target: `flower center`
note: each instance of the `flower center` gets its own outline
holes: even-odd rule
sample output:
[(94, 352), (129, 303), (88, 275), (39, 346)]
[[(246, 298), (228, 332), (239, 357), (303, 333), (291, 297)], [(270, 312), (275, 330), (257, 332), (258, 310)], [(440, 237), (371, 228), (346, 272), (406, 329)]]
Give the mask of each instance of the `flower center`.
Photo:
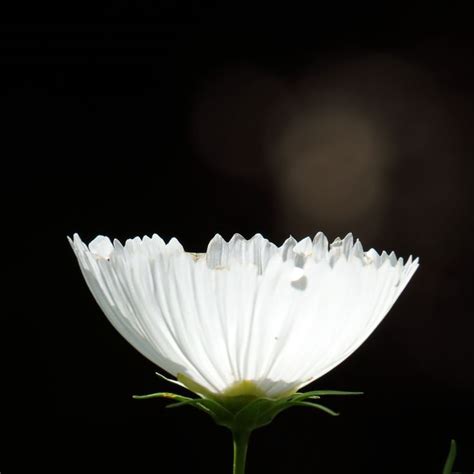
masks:
[(247, 380), (238, 381), (233, 384), (224, 390), (219, 396), (222, 397), (227, 397), (246, 396), (258, 398), (266, 397), (266, 395), (253, 381)]

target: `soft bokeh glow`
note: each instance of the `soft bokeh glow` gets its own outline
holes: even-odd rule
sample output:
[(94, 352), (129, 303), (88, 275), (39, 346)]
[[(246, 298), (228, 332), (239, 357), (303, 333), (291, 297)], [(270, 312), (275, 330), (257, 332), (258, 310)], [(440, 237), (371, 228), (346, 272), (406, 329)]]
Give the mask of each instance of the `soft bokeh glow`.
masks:
[(391, 152), (387, 142), (383, 140), (383, 130), (360, 110), (336, 104), (319, 106), (312, 101), (301, 106), (297, 114), (290, 120), (280, 135), (275, 137), (269, 151), (272, 169), (285, 213), (292, 226), (298, 230), (298, 221), (317, 223), (327, 228), (339, 230), (342, 224), (359, 227), (360, 221), (371, 222), (369, 227), (379, 224), (378, 216), (383, 214), (387, 187), (386, 166)]

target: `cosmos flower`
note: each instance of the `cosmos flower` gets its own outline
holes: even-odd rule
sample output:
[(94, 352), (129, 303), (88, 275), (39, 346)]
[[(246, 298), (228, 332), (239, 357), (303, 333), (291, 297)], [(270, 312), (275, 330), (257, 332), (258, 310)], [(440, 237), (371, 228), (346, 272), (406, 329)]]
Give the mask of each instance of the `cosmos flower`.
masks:
[(228, 243), (218, 234), (211, 240), (205, 253), (186, 252), (175, 237), (166, 244), (158, 235), (127, 240), (125, 245), (103, 236), (96, 237), (87, 247), (75, 233), (73, 240), (69, 239), (89, 288), (108, 319), (123, 337), (147, 358), (177, 378), (178, 382), (203, 397), (228, 397), (246, 395), (276, 399), (287, 396), (322, 376), (350, 356), (370, 335), (389, 311), (418, 267), (418, 259), (404, 261), (393, 253), (364, 251), (359, 241), (354, 242), (351, 234), (330, 244), (323, 233), (318, 233), (313, 240), (308, 237), (298, 242), (290, 236), (279, 248), (259, 234), (247, 240), (236, 233)]

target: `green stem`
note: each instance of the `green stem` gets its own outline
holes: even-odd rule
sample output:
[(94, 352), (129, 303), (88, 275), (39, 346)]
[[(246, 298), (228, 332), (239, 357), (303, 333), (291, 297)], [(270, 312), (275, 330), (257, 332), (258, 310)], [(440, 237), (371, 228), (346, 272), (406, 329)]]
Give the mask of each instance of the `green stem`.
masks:
[(237, 432), (233, 431), (233, 445), (234, 449), (233, 468), (233, 474), (245, 474), (245, 466), (247, 450), (250, 432)]

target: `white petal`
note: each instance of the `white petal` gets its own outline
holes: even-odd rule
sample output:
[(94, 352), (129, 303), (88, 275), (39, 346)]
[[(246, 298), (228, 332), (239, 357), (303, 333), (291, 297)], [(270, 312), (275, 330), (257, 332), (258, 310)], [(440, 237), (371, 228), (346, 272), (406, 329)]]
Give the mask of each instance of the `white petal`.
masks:
[(105, 314), (117, 330), (139, 351), (148, 358), (175, 376), (179, 373), (185, 373), (200, 383), (202, 377), (190, 362), (175, 333), (174, 318), (167, 312), (168, 307), (165, 299), (158, 297), (156, 289), (164, 296), (162, 285), (166, 280), (160, 276), (166, 273), (167, 259), (165, 254), (157, 255), (156, 261), (150, 262), (146, 259), (138, 240), (134, 239), (127, 242), (124, 248), (117, 247), (110, 262), (104, 260), (96, 262), (87, 251), (77, 255), (88, 285)]
[(239, 234), (235, 234), (228, 244), (218, 233), (211, 241), (208, 246), (207, 253), (207, 263), (210, 268), (222, 268), (227, 267), (234, 262), (241, 263), (248, 263), (257, 266), (259, 273), (262, 273), (270, 258), (278, 251), (276, 246), (265, 239), (259, 233), (247, 241)]
[[(338, 275), (338, 285), (342, 284), (341, 293), (334, 294), (331, 301), (343, 301), (342, 305), (331, 307), (327, 312), (323, 327), (316, 326), (313, 333), (317, 339), (312, 339), (310, 343), (317, 350), (308, 351), (308, 363), (301, 373), (300, 378), (306, 380), (301, 386), (305, 385), (311, 381), (322, 376), (344, 360), (358, 348), (369, 336), (388, 312), (400, 293), (399, 285), (400, 273), (399, 269), (392, 267), (388, 260), (378, 270), (375, 265), (362, 267), (358, 275), (346, 269)], [(404, 287), (413, 273), (411, 272), (402, 279)], [(317, 338), (320, 333), (325, 334), (325, 339)], [(319, 304), (320, 314), (325, 312)]]
[[(269, 379), (267, 372), (268, 367), (278, 355), (280, 347), (284, 347), (286, 338), (290, 332), (292, 320), (288, 317), (291, 311), (294, 293), (300, 292), (291, 285), (294, 266), (292, 261), (283, 262), (279, 255), (275, 255), (270, 261), (261, 278), (250, 318), (246, 323), (242, 338), (240, 339), (239, 360), (241, 371), (240, 375), (246, 379), (253, 380), (262, 380)], [(272, 380), (286, 380), (283, 377)]]
[(303, 269), (299, 267), (295, 267), (291, 270), (290, 275), (290, 281), (293, 282), (300, 280), (301, 278), (305, 276), (305, 273)]
[(180, 254), (184, 253), (184, 250), (181, 244), (175, 237), (171, 238), (166, 247), (169, 254)]
[(364, 260), (364, 253), (362, 245), (359, 240), (360, 239), (357, 239), (350, 253), (351, 256), (358, 259), (363, 262)]
[(294, 247), (296, 246), (297, 242), (294, 238), (290, 236), (289, 238), (285, 240), (285, 241), (279, 249), (279, 251), (282, 256), (283, 261), (285, 261), (289, 259), (294, 259)]
[(82, 272), (87, 283), (91, 291), (95, 297), (99, 305), (116, 329), (138, 350), (149, 359), (162, 366), (165, 370), (172, 371), (171, 365), (165, 363), (156, 348), (148, 341), (143, 337), (143, 333), (136, 325), (131, 317), (133, 309), (129, 307), (127, 302), (122, 292), (114, 293), (111, 283), (104, 278), (98, 263), (87, 251), (86, 247), (82, 245), (78, 236), (72, 244), (79, 261)]
[(211, 268), (221, 267), (227, 265), (228, 251), (228, 246), (224, 239), (217, 233), (209, 243), (207, 249), (206, 257), (208, 266)]
[(328, 240), (326, 236), (322, 232), (318, 232), (313, 240), (313, 247), (314, 257), (316, 261), (326, 260), (328, 255)]
[(352, 233), (348, 233), (343, 240), (342, 245), (342, 251), (345, 257), (349, 259), (350, 255), (353, 245), (353, 237)]
[(338, 237), (330, 244), (329, 253), (329, 262), (331, 266), (334, 266), (335, 264), (339, 259), (343, 253), (343, 241)]
[(308, 256), (312, 254), (313, 252), (313, 245), (312, 241), (310, 237), (306, 237), (300, 241), (294, 246), (293, 250), (295, 253), (302, 254)]
[(269, 396), (276, 396), (293, 388), (300, 387), (321, 376), (343, 361), (363, 343), (388, 312), (418, 267), (418, 261), (410, 256), (405, 264), (392, 253), (383, 252), (379, 255), (374, 249), (364, 252), (361, 243), (349, 234), (342, 240), (338, 238), (329, 246), (325, 235), (319, 232), (312, 242), (308, 237), (298, 242), (290, 236), (279, 249), (258, 233), (248, 241), (236, 233), (228, 243), (218, 234), (209, 243), (206, 255), (186, 253), (177, 239), (173, 238), (167, 244), (158, 236), (128, 239), (123, 246), (117, 239), (112, 244), (107, 237), (99, 236), (86, 246), (76, 233), (70, 241), (87, 283), (101, 308), (114, 326), (136, 349), (172, 375), (182, 373), (212, 392), (220, 393), (239, 381), (251, 380)]

